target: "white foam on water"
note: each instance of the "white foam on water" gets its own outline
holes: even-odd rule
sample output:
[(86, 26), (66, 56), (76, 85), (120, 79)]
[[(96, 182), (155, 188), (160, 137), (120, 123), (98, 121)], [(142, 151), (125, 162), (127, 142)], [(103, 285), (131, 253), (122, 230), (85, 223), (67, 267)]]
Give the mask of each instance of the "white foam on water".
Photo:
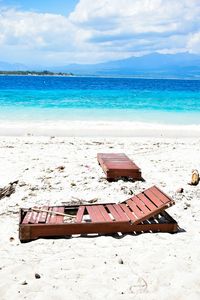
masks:
[(113, 121), (101, 121), (96, 121), (6, 121), (0, 122), (0, 136), (22, 136), (26, 135), (43, 136), (66, 136), (70, 137), (77, 136), (100, 136), (104, 137), (108, 136), (119, 137), (139, 137), (137, 136), (146, 137), (200, 137), (200, 125), (193, 124), (187, 125), (175, 125), (169, 124), (151, 123), (128, 121), (119, 121), (121, 122)]

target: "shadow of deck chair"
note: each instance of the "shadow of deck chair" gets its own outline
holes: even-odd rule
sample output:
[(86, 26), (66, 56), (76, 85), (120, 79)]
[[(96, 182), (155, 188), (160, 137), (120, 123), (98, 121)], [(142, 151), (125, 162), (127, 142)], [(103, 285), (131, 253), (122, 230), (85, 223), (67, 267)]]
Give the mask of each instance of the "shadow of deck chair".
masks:
[(19, 237), (22, 242), (33, 240), (42, 237), (62, 237), (77, 234), (88, 234), (86, 235), (96, 234), (131, 233), (156, 232), (177, 232), (178, 227), (177, 222), (164, 210), (174, 204), (174, 201), (157, 187), (154, 186), (121, 203), (111, 203), (84, 205), (62, 206), (57, 206), (51, 207), (45, 206), (37, 208), (35, 207), (31, 209), (21, 209), (20, 214)]
[(117, 179), (124, 178), (135, 180), (144, 180), (141, 175), (141, 171), (139, 167), (130, 159), (123, 153), (98, 153), (97, 155), (97, 159), (99, 164), (102, 168), (105, 174), (108, 181), (112, 181)]

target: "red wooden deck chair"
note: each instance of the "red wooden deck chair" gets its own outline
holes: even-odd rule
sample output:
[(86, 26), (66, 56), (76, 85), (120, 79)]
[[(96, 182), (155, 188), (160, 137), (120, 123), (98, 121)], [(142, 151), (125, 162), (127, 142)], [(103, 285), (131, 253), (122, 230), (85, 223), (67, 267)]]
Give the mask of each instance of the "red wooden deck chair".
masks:
[(86, 205), (49, 207), (45, 206), (37, 208), (35, 207), (31, 209), (21, 209), (20, 214), (19, 237), (22, 242), (28, 241), (42, 237), (62, 237), (77, 234), (108, 234), (121, 232), (122, 233), (160, 232), (176, 232), (178, 227), (176, 222), (170, 215), (165, 212), (165, 209), (174, 204), (174, 201), (159, 189), (155, 185), (139, 194), (121, 203), (115, 204), (116, 203)]
[(97, 159), (99, 164), (102, 168), (105, 174), (108, 181), (112, 181), (121, 177), (132, 178), (130, 179), (137, 180), (142, 180), (140, 168), (130, 159), (123, 153), (98, 153), (97, 155)]

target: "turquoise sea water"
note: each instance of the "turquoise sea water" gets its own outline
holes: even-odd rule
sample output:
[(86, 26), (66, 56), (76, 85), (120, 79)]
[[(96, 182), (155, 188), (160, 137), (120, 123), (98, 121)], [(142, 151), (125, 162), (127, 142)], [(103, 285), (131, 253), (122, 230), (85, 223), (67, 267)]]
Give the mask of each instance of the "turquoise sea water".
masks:
[(169, 80), (122, 78), (69, 77), (17, 76), (0, 76), (0, 120), (12, 120), (16, 121), (39, 120), (50, 120), (54, 121), (59, 120), (109, 120), (120, 121), (118, 120), (162, 123), (183, 124), (200, 124), (200, 81), (190, 80)]

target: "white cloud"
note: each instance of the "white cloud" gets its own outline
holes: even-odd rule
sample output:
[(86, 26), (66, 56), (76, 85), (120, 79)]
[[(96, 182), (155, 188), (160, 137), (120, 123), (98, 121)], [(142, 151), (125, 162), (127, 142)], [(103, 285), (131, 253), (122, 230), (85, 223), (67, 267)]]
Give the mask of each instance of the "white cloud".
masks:
[(164, 53), (174, 53), (186, 51), (200, 53), (200, 34), (198, 30), (200, 22), (200, 0), (194, 0), (94, 0), (81, 0), (69, 17), (63, 15), (29, 12), (3, 8), (0, 11), (0, 54), (1, 60), (7, 59), (11, 61), (30, 62), (44, 64), (65, 64), (73, 62), (97, 62), (107, 60), (124, 58), (133, 55), (138, 55), (157, 51)]
[(168, 48), (169, 52), (178, 51), (180, 46), (180, 51), (192, 51), (191, 47), (187, 47), (188, 41), (198, 30), (200, 22), (200, 1), (196, 0), (183, 0), (181, 1), (175, 0), (103, 0), (99, 1), (87, 0), (81, 0), (74, 11), (70, 16), (70, 20), (78, 26), (80, 26), (90, 33), (90, 37), (87, 42), (92, 44), (96, 44), (100, 53), (102, 49), (108, 50), (108, 56), (110, 49), (119, 51), (119, 44), (121, 48), (121, 54), (126, 53), (133, 54), (139, 51), (146, 51), (150, 52), (155, 51), (161, 51)]
[(187, 46), (187, 48), (191, 51), (189, 52), (196, 53), (200, 53), (200, 31), (192, 35), (191, 36), (188, 41)]
[(4, 42), (8, 45), (15, 45), (19, 44), (24, 45), (35, 48), (41, 48), (46, 46), (50, 47), (56, 43), (60, 42), (60, 45), (63, 41), (65, 46), (66, 41), (70, 40), (73, 25), (64, 17), (59, 15), (47, 14), (43, 14), (28, 12), (21, 12), (13, 10), (9, 10), (1, 12), (0, 23), (0, 32), (4, 37)]

